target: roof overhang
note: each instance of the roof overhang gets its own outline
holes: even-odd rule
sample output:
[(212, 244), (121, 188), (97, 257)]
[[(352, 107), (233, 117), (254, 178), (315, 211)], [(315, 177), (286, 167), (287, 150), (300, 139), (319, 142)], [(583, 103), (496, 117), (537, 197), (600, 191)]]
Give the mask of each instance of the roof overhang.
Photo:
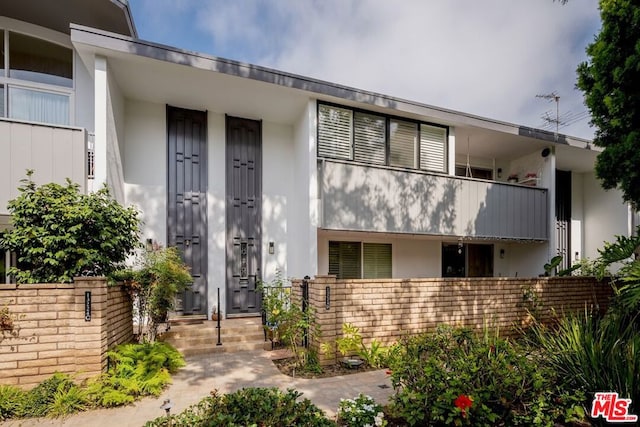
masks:
[(127, 0), (5, 0), (0, 0), (0, 14), (14, 19), (31, 23), (66, 34), (70, 34), (70, 24), (74, 23), (128, 36), (137, 37), (137, 34), (129, 6)]
[(584, 148), (591, 148), (591, 141), (490, 119), (328, 82), (259, 66), (179, 49), (76, 25), (71, 26), (71, 41), (91, 71), (94, 55), (108, 57), (108, 67), (125, 97), (151, 102), (204, 110), (286, 124), (296, 123), (309, 100), (316, 99), (388, 114), (428, 121), (455, 127), (458, 152), (466, 152), (468, 137), (472, 140), (470, 156), (494, 153), (494, 157), (512, 158), (555, 145), (558, 153), (569, 154), (566, 164), (559, 164), (558, 167), (576, 170), (578, 165), (585, 171), (593, 168), (596, 152)]

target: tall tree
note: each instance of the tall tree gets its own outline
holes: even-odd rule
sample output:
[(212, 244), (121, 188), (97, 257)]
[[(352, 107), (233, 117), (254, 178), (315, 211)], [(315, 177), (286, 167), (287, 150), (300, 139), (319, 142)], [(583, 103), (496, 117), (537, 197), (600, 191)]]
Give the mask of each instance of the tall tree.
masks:
[(594, 144), (605, 149), (598, 157), (596, 165), (596, 173), (605, 189), (621, 188), (624, 200), (631, 203), (636, 209), (640, 206), (640, 3), (636, 0), (600, 0), (599, 5), (602, 23), (601, 31), (595, 38), (594, 42), (587, 47), (588, 61), (579, 65), (577, 86), (585, 93), (585, 102), (591, 113), (593, 123), (596, 127)]

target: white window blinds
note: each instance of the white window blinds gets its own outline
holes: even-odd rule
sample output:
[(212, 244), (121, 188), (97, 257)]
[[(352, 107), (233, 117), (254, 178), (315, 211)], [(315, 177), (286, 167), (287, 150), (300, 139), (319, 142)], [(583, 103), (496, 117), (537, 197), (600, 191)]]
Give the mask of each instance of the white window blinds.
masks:
[(330, 157), (349, 160), (352, 160), (352, 146), (351, 142), (352, 130), (352, 110), (321, 104), (320, 103), (318, 111), (318, 156), (323, 157)]
[(420, 168), (440, 172), (446, 172), (447, 168), (446, 161), (446, 129), (439, 127), (422, 124), (420, 126)]
[(417, 126), (416, 123), (390, 119), (390, 153), (389, 164), (392, 166), (397, 166), (414, 168), (416, 159)]
[(386, 161), (386, 118), (384, 117), (366, 113), (356, 112), (354, 115), (354, 160), (375, 164), (385, 165)]

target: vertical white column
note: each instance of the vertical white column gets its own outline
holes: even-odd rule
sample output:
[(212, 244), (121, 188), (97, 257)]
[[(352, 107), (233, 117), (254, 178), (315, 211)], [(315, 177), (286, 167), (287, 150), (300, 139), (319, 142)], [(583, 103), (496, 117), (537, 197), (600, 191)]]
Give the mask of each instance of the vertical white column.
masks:
[(451, 176), (455, 176), (455, 168), (456, 148), (455, 127), (451, 126), (449, 129), (448, 141), (447, 154), (447, 160), (448, 174)]
[(316, 100), (311, 99), (307, 107), (308, 129), (308, 155), (309, 179), (308, 183), (309, 205), (309, 220), (308, 227), (309, 239), (308, 243), (309, 251), (309, 255), (308, 274), (312, 277), (318, 273), (318, 264), (317, 231), (321, 224), (321, 205), (322, 201), (319, 192), (316, 137), (317, 133), (317, 112)]
[(94, 69), (94, 110), (95, 140), (94, 145), (95, 159), (93, 191), (100, 189), (107, 180), (107, 90), (107, 63), (106, 58), (96, 55)]

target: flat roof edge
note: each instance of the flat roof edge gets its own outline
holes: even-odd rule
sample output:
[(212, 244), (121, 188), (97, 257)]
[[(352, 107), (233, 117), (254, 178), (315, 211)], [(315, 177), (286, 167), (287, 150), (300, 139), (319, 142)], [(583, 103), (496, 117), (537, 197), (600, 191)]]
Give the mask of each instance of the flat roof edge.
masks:
[(84, 44), (118, 52), (131, 54), (191, 67), (264, 82), (346, 100), (390, 109), (411, 111), (418, 114), (431, 115), (442, 120), (480, 127), (533, 138), (559, 144), (586, 148), (590, 148), (592, 144), (590, 140), (561, 134), (484, 117), (378, 93), (270, 68), (174, 47), (76, 24), (71, 24), (71, 42)]

